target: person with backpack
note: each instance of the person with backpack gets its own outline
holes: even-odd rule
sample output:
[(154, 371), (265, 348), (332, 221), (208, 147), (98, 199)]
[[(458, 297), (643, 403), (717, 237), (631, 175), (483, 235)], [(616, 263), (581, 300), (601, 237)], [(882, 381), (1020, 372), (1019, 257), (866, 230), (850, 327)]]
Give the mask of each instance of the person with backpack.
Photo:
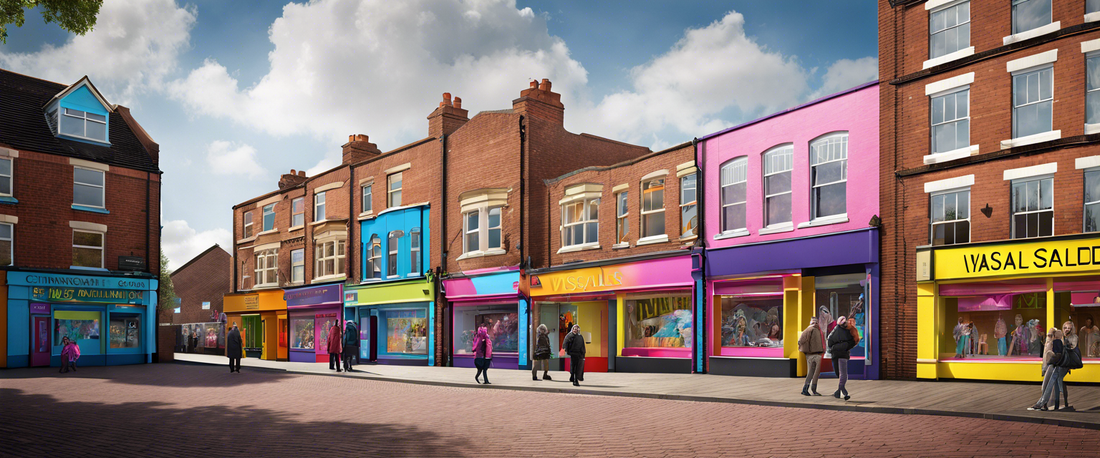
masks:
[(570, 380), (574, 386), (579, 386), (579, 382), (583, 381), (584, 363), (586, 352), (586, 347), (584, 337), (580, 335), (580, 325), (573, 325), (570, 332), (565, 338), (563, 342), (562, 349), (570, 358)]
[(537, 336), (534, 350), (532, 370), (532, 377), (534, 381), (540, 380), (537, 375), (540, 365), (543, 372), (542, 380), (552, 380), (548, 374), (549, 362), (552, 352), (548, 336), (548, 330), (545, 324), (540, 324), (537, 329)]
[(241, 361), (243, 350), (243, 340), (238, 325), (234, 322), (230, 331), (227, 336), (226, 343), (226, 354), (229, 360), (230, 372), (235, 372), (240, 373)]
[(475, 377), (475, 381), (481, 385), (480, 377), (484, 374), (484, 384), (491, 384), (488, 379), (487, 374), (487, 369), (491, 366), (492, 354), (492, 341), (488, 334), (487, 329), (484, 325), (478, 328), (473, 344), (475, 355), (475, 367), (477, 370)]
[(337, 321), (331, 328), (329, 332), (328, 339), (326, 343), (329, 356), (330, 370), (334, 370), (337, 372), (342, 372), (341, 366), (342, 362), (340, 356), (342, 350), (343, 338), (339, 321)]
[(807, 371), (805, 383), (801, 395), (808, 396), (820, 396), (816, 389), (820, 373), (822, 360), (825, 350), (825, 338), (818, 324), (817, 317), (812, 317), (808, 328), (802, 332), (798, 340), (798, 346), (799, 350), (806, 355)]
[(347, 320), (343, 340), (343, 354), (344, 370), (351, 373), (354, 359), (359, 353), (360, 342), (358, 329), (353, 320)]
[(850, 396), (846, 389), (846, 383), (848, 379), (848, 363), (850, 359), (850, 350), (855, 347), (858, 342), (858, 331), (854, 329), (852, 321), (845, 316), (841, 316), (837, 321), (837, 325), (830, 334), (828, 338), (829, 350), (839, 379), (837, 391), (832, 395), (836, 398), (841, 398), (842, 393), (846, 401), (850, 399)]
[(1063, 324), (1064, 342), (1064, 354), (1061, 367), (1065, 368), (1065, 373), (1059, 381), (1058, 389), (1061, 389), (1065, 404), (1064, 408), (1059, 409), (1058, 399), (1056, 395), (1054, 400), (1055, 404), (1054, 410), (1069, 411), (1075, 411), (1075, 408), (1070, 405), (1068, 399), (1068, 391), (1063, 378), (1070, 373), (1073, 369), (1079, 369), (1083, 367), (1082, 355), (1079, 345), (1079, 337), (1076, 332), (1075, 325), (1072, 321), (1067, 321)]
[(1026, 410), (1032, 411), (1048, 411), (1047, 405), (1051, 399), (1052, 393), (1054, 399), (1058, 399), (1058, 391), (1061, 379), (1064, 377), (1066, 369), (1062, 367), (1064, 350), (1063, 335), (1062, 331), (1052, 327), (1047, 333), (1048, 339), (1051, 345), (1049, 350), (1044, 351), (1043, 360), (1049, 364), (1047, 373), (1044, 377), (1041, 397), (1037, 403)]
[(67, 336), (62, 339), (63, 348), (61, 355), (61, 373), (67, 373), (70, 369), (75, 372), (76, 370), (75, 364), (80, 355), (80, 350), (78, 345)]

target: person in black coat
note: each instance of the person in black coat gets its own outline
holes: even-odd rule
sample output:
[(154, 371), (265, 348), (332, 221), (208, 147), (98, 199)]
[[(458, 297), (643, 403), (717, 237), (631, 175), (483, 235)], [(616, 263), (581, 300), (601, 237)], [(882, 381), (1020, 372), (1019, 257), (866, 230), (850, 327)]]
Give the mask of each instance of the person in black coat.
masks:
[(343, 358), (345, 372), (346, 371), (351, 373), (354, 359), (359, 353), (360, 342), (358, 329), (354, 321), (347, 319), (345, 331), (343, 338)]
[(858, 331), (856, 330), (852, 321), (846, 317), (842, 316), (837, 320), (837, 325), (829, 335), (828, 340), (829, 349), (839, 380), (837, 391), (832, 395), (839, 399), (843, 393), (844, 400), (850, 399), (850, 396), (846, 390), (845, 386), (848, 378), (848, 364), (850, 357), (850, 350), (855, 347), (858, 342)]
[(227, 336), (226, 343), (226, 353), (229, 359), (230, 371), (240, 373), (241, 361), (243, 350), (243, 344), (241, 334), (236, 323), (234, 323), (231, 330)]
[(579, 382), (583, 381), (584, 363), (586, 348), (584, 337), (580, 335), (580, 325), (574, 325), (571, 330), (564, 340), (562, 347), (570, 358), (570, 380), (574, 386), (579, 386)]

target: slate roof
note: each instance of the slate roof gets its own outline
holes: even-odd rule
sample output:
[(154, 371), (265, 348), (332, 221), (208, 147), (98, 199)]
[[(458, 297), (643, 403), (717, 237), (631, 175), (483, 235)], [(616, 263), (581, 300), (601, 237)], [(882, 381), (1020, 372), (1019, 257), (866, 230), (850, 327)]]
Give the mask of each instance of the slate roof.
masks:
[(111, 146), (98, 145), (55, 137), (50, 129), (45, 116), (44, 106), (56, 95), (69, 86), (51, 82), (0, 69), (0, 143), (17, 149), (77, 158), (143, 171), (160, 172), (159, 168), (123, 118), (113, 109), (109, 117), (109, 130)]

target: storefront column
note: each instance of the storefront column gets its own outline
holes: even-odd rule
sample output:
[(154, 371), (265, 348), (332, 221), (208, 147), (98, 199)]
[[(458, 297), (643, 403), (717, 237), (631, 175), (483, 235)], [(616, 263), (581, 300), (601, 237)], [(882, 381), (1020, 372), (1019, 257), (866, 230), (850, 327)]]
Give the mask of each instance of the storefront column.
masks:
[(938, 352), (937, 347), (940, 334), (939, 329), (940, 304), (937, 295), (937, 285), (933, 282), (917, 283), (917, 335), (918, 339), (917, 358), (917, 377), (925, 379), (937, 379)]
[(628, 318), (624, 315), (625, 301), (626, 294), (621, 292), (616, 295), (615, 304), (615, 318), (613, 326), (615, 326), (617, 332), (614, 333), (616, 345), (610, 353), (614, 356), (621, 356), (621, 352), (625, 345), (625, 334), (620, 323), (625, 323)]
[(525, 370), (530, 370), (530, 365), (528, 358), (528, 347), (529, 349), (528, 335), (530, 304), (528, 300), (521, 297), (518, 301), (519, 324), (518, 325), (518, 369)]
[(1043, 330), (1045, 335), (1045, 331), (1053, 327), (1061, 329), (1061, 324), (1056, 322), (1056, 307), (1054, 285), (1054, 281), (1053, 277), (1046, 277), (1046, 318), (1047, 326)]
[(814, 277), (800, 277), (796, 276), (786, 279), (792, 283), (797, 283), (797, 290), (788, 290), (785, 284), (785, 295), (794, 294), (795, 298), (785, 300), (785, 304), (791, 304), (795, 307), (789, 315), (796, 321), (795, 329), (788, 334), (785, 330), (784, 339), (784, 346), (787, 347), (788, 342), (793, 343), (795, 356), (798, 360), (796, 373), (799, 378), (805, 376), (807, 371), (805, 355), (797, 350), (797, 340), (803, 330), (809, 326), (810, 319), (814, 316), (814, 300), (815, 284)]

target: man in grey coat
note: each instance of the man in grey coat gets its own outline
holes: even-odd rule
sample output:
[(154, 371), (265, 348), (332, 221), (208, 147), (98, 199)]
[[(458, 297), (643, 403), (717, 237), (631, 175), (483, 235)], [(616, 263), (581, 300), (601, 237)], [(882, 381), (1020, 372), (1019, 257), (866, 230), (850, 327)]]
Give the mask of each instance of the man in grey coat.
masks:
[(569, 333), (564, 339), (562, 347), (570, 358), (570, 380), (574, 386), (579, 386), (579, 382), (583, 381), (584, 363), (586, 348), (584, 337), (580, 333), (580, 325), (574, 325)]
[(240, 331), (236, 323), (234, 323), (231, 330), (227, 336), (226, 343), (226, 353), (229, 359), (230, 371), (240, 373), (241, 361), (243, 350), (243, 344)]

